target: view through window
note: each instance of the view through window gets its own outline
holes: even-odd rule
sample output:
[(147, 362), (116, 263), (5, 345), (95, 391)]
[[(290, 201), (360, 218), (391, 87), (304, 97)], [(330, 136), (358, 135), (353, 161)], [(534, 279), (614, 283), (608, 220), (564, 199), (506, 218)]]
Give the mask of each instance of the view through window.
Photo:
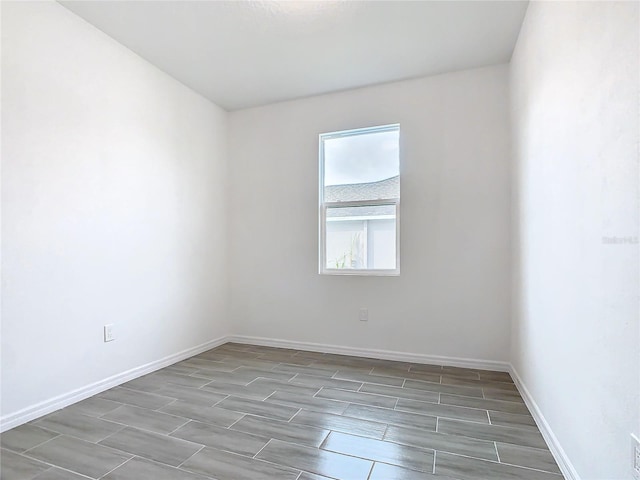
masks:
[(399, 125), (391, 125), (324, 134), (320, 136), (320, 269), (321, 273), (352, 274), (399, 274), (399, 255), (398, 248), (400, 184), (399, 173)]

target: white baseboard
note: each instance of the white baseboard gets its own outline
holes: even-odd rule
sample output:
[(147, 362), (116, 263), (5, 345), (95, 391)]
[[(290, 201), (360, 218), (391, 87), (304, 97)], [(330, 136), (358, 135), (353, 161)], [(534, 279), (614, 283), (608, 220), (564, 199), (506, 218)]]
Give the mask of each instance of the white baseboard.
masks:
[(28, 407), (0, 418), (0, 433), (37, 418), (55, 411), (129, 381), (216, 347), (228, 341), (229, 336), (224, 336), (202, 344), (165, 357), (160, 359), (115, 375), (91, 384)]
[(508, 362), (432, 355), (385, 350), (352, 347), (306, 342), (238, 335), (233, 335), (227, 338), (228, 342), (294, 349), (346, 355), (416, 363), (441, 365), (497, 371), (509, 372), (511, 367)]
[(524, 400), (559, 467), (566, 480), (580, 480), (579, 476), (561, 445), (531, 394), (522, 380), (514, 366), (510, 364), (510, 372), (515, 384)]

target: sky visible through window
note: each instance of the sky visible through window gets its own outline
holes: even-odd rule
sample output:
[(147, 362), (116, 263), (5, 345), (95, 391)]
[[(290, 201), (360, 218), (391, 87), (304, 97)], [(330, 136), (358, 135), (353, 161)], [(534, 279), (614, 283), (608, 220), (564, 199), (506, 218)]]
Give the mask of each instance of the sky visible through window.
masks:
[(399, 130), (386, 131), (324, 139), (324, 147), (325, 169), (324, 174), (325, 186), (375, 182), (399, 175)]

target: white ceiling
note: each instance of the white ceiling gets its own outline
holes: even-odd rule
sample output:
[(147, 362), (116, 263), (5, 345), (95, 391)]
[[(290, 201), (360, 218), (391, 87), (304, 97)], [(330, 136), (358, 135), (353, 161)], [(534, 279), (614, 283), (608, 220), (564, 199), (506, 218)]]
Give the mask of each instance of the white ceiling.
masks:
[(227, 110), (233, 110), (329, 92), (458, 70), (509, 62), (527, 6), (526, 1), (301, 1), (103, 1), (64, 1), (60, 3), (158, 67)]

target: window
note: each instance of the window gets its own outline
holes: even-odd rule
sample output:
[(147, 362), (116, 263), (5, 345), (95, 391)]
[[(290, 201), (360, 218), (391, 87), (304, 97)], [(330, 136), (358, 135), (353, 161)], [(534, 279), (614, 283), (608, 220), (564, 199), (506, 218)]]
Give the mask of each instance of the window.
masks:
[(399, 212), (400, 190), (399, 167), (399, 125), (392, 125), (329, 133), (320, 135), (320, 273), (326, 274), (399, 275)]

